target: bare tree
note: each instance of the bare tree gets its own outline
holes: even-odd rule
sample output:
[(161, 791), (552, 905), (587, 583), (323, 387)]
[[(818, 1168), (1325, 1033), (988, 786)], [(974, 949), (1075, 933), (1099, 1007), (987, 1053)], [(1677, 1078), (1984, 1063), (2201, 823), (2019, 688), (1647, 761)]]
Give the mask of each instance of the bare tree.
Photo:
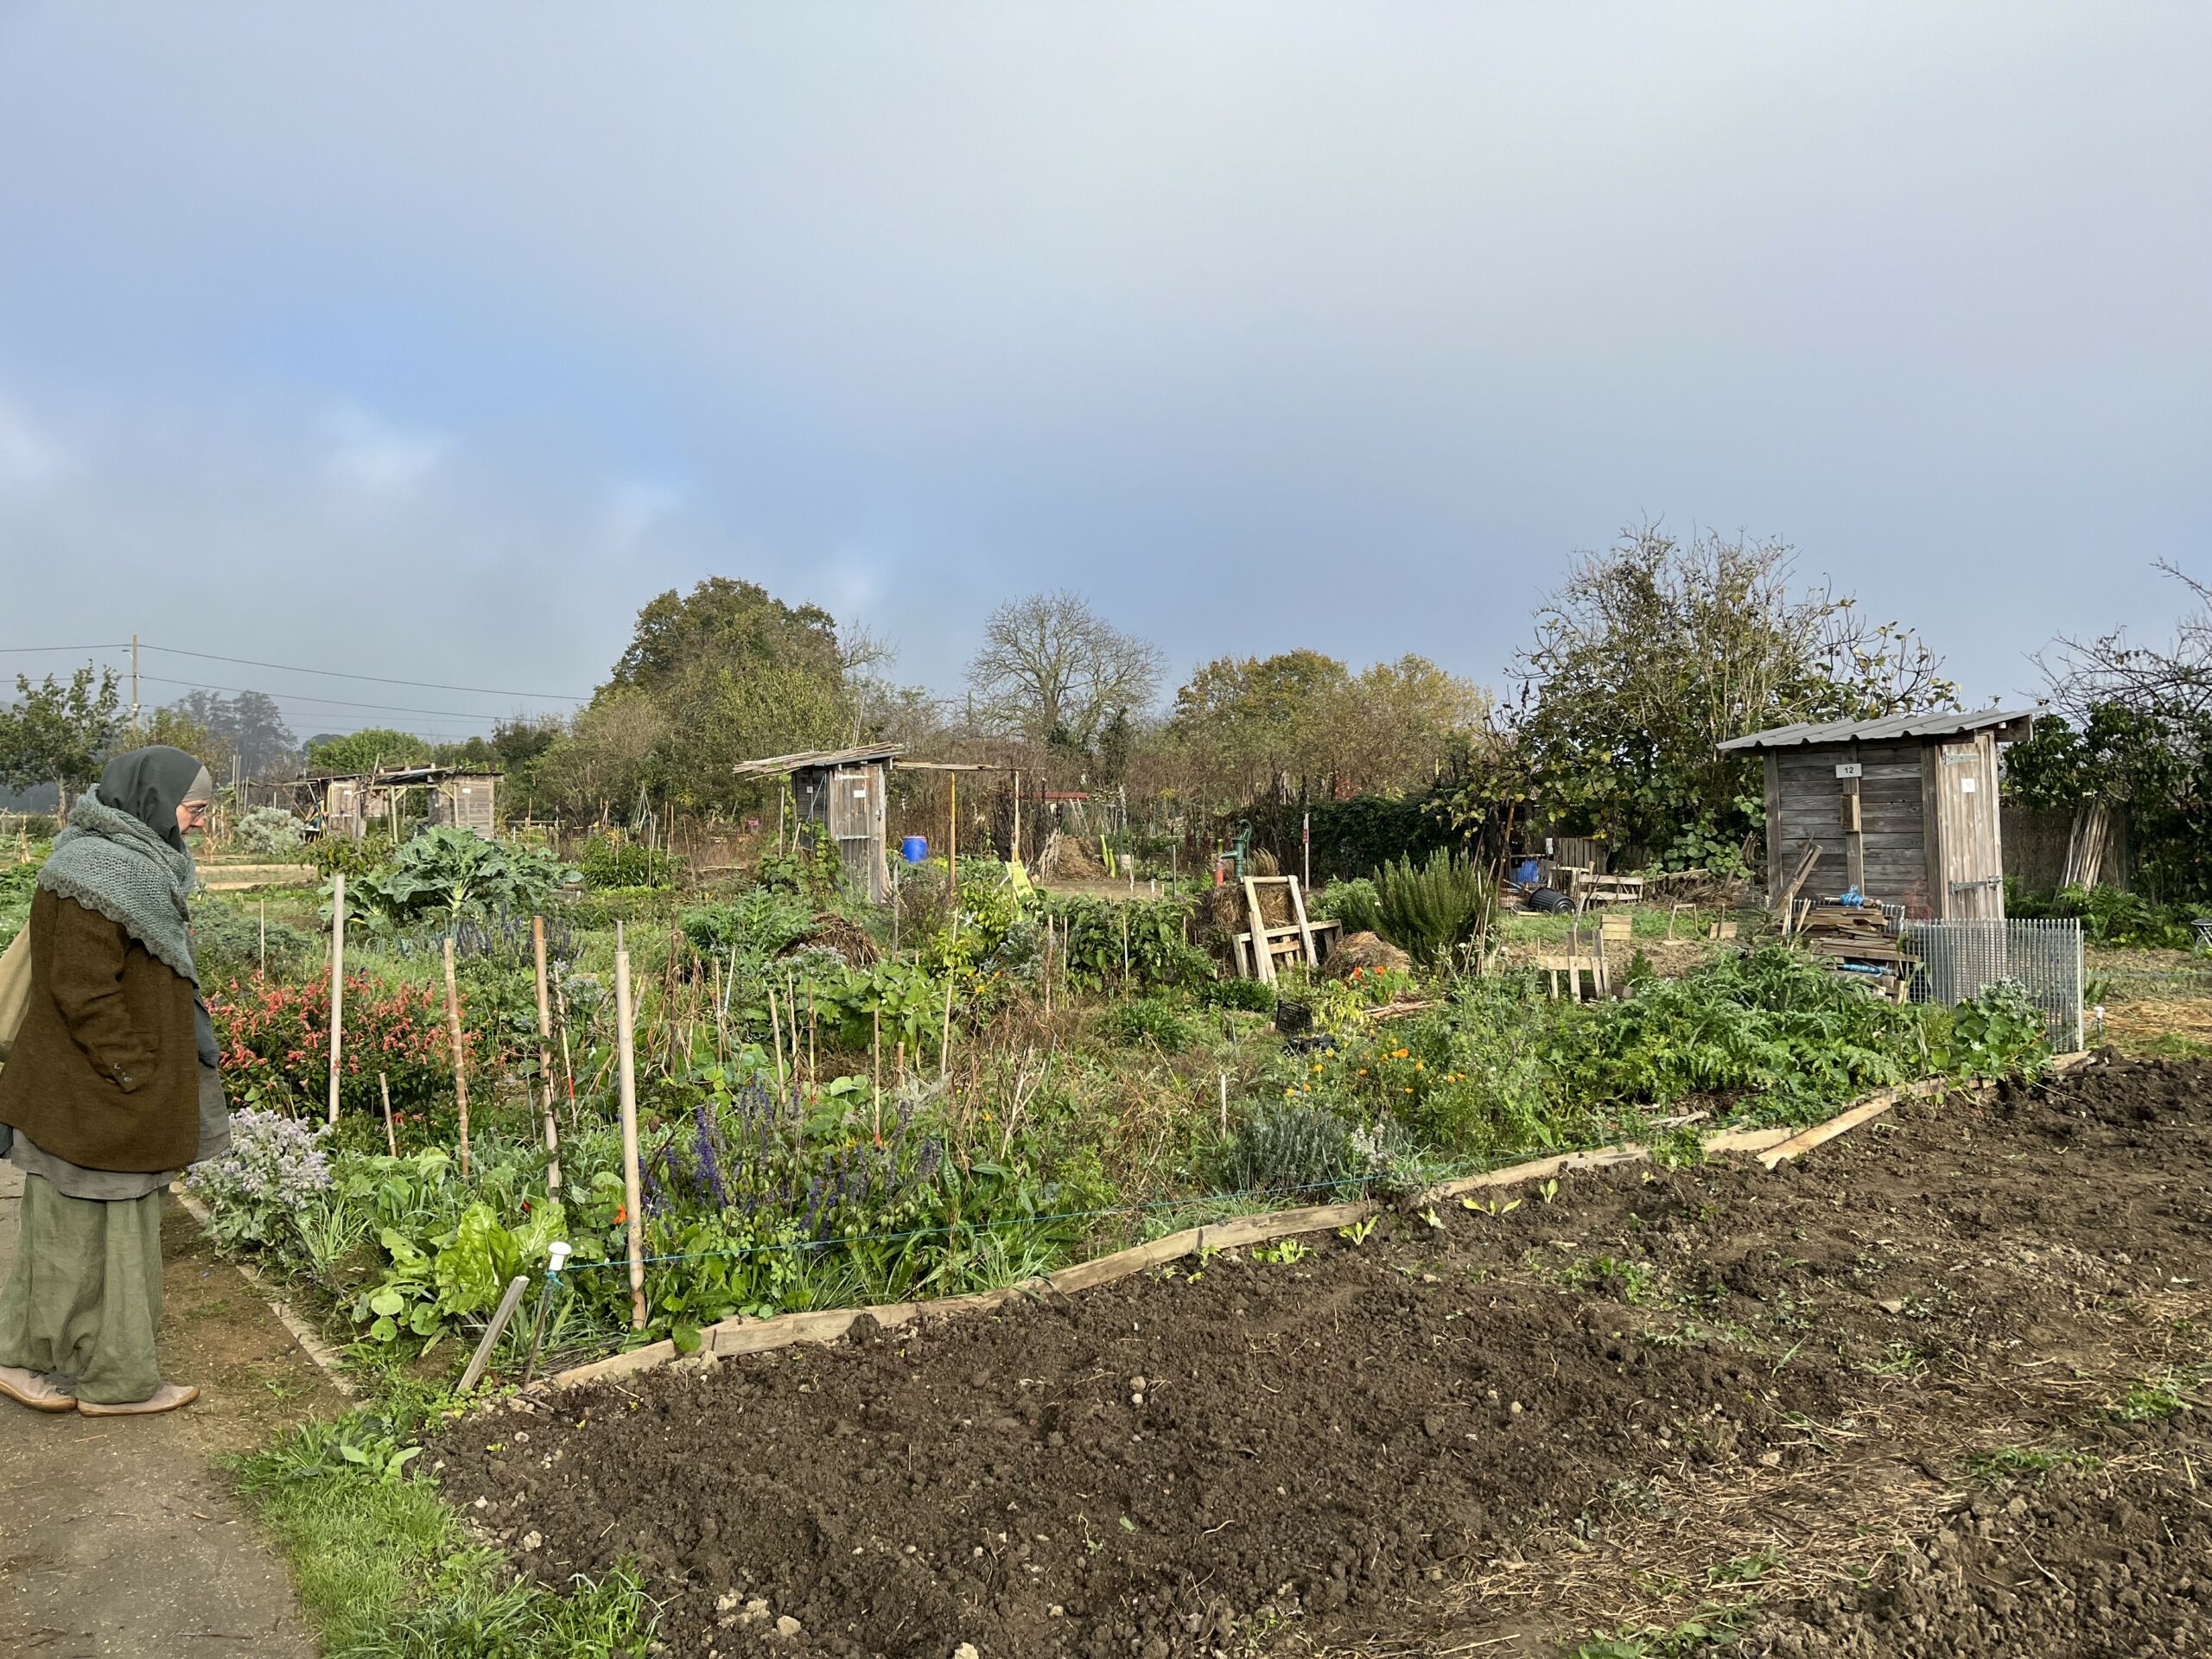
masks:
[(1059, 734), (1084, 750), (1090, 749), (1106, 722), (1116, 712), (1141, 712), (1156, 693), (1164, 659), (1153, 644), (1114, 627), (1078, 595), (1061, 590), (1001, 603), (985, 621), (983, 643), (967, 671), (979, 721), (1042, 741)]
[(2050, 683), (2054, 702), (2079, 720), (2099, 704), (2116, 705), (2135, 714), (2195, 719), (2212, 712), (2212, 588), (2163, 559), (2154, 567), (2186, 588), (2196, 606), (2178, 621), (2172, 644), (2165, 649), (2133, 644), (2123, 630), (2085, 640), (2063, 635), (2033, 659)]

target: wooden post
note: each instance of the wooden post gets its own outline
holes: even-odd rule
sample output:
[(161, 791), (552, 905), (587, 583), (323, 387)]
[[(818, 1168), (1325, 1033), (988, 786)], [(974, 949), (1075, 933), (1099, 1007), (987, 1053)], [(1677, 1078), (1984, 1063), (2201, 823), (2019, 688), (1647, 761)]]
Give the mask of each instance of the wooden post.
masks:
[(380, 1071), (378, 1074), (384, 1118), (387, 1135), (388, 1150), (392, 1156), (397, 1157), (397, 1152), (387, 1075)]
[(330, 994), (329, 1068), (327, 1094), (327, 1123), (334, 1128), (339, 1119), (343, 1026), (344, 954), (346, 912), (345, 874), (341, 870), (334, 875), (334, 903)]
[(507, 1326), (529, 1283), (527, 1276), (518, 1275), (511, 1281), (459, 1384), (459, 1391), (465, 1393), (477, 1385), (487, 1368), (493, 1349)]
[(947, 849), (951, 913), (950, 933), (956, 940), (958, 936), (960, 906), (957, 868), (957, 772), (947, 773), (950, 789)]
[(1252, 933), (1256, 978), (1273, 984), (1276, 978), (1268, 929), (1255, 878), (1247, 875), (1243, 883), (1246, 898)]
[(456, 979), (454, 937), (448, 932), (444, 940), (443, 953), (449, 1040), (452, 1050), (458, 1117), (459, 1168), (464, 1180), (470, 1173), (470, 1128), (462, 1029)]
[(1021, 771), (1018, 768), (1013, 772), (1012, 817), (1009, 856), (1013, 861), (1022, 862), (1020, 828), (1021, 824)]
[(262, 977), (266, 977), (266, 902), (264, 899), (259, 904), (259, 972)]
[(533, 947), (539, 1036), (539, 1056), (543, 1096), (544, 1141), (548, 1158), (547, 1183), (549, 1196), (558, 1201), (563, 1184), (559, 1153), (551, 1050), (552, 1031), (545, 924), (543, 915), (533, 916)]
[(618, 1065), (630, 1283), (632, 1294), (632, 1325), (642, 1331), (647, 1321), (643, 1262), (642, 1199), (636, 1099), (633, 1017), (630, 961), (621, 923), (618, 922), (615, 965)]

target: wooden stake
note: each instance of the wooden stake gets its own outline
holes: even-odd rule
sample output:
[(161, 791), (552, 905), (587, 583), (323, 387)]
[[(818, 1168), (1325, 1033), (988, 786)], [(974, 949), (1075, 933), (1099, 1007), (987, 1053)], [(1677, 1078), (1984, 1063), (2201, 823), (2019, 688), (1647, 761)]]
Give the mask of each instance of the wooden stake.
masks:
[(636, 1099), (633, 1017), (630, 961), (621, 923), (618, 922), (616, 958), (617, 1048), (630, 1284), (632, 1291), (632, 1328), (643, 1330), (647, 1321), (643, 1262), (642, 1199)]
[(265, 980), (266, 973), (266, 903), (265, 899), (259, 902), (259, 973)]
[(876, 1121), (880, 1122), (881, 1070), (880, 1062), (881, 1033), (880, 1004), (873, 1010), (872, 1066), (873, 1089)]
[(390, 1154), (396, 1158), (397, 1152), (387, 1075), (380, 1071), (378, 1076), (384, 1116)]
[(559, 980), (555, 980), (553, 988), (561, 1046), (564, 1081), (570, 1110), (572, 1128), (578, 1125), (579, 1119), (572, 1058), (565, 1007), (565, 995)]
[(461, 1380), (458, 1391), (465, 1393), (475, 1386), (487, 1369), (493, 1351), (510, 1321), (529, 1283), (528, 1276), (518, 1276), (510, 1282), (494, 1315)]
[(941, 1035), (940, 1082), (944, 1081), (949, 1073), (950, 1046), (950, 1024), (955, 981), (951, 969), (948, 969)]
[(334, 875), (334, 902), (330, 995), (329, 1070), (327, 1096), (327, 1123), (334, 1128), (339, 1117), (343, 1031), (343, 1002), (346, 903), (344, 872), (339, 871)]
[(543, 915), (533, 916), (533, 949), (539, 1033), (540, 1071), (543, 1092), (544, 1141), (548, 1158), (547, 1183), (549, 1196), (557, 1202), (563, 1184), (560, 1161), (551, 1049), (552, 1030), (545, 924)]
[(458, 1117), (459, 1168), (464, 1180), (470, 1173), (470, 1129), (462, 1030), (455, 970), (454, 942), (450, 932), (443, 942), (443, 958), (447, 999), (449, 1040), (452, 1050)]
[(772, 1035), (779, 1082), (779, 1092), (786, 1090), (788, 1086), (785, 1063), (785, 1059), (781, 1026), (779, 1020), (777, 1001), (772, 982), (766, 988), (766, 995), (772, 1020)]

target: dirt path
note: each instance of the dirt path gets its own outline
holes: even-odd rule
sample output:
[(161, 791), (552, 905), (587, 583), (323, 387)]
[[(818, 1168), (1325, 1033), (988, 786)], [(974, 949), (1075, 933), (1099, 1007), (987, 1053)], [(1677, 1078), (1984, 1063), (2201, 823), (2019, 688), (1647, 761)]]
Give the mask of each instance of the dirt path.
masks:
[[(39, 1414), (0, 1399), (0, 1649), (39, 1659), (212, 1659), (215, 1656), (310, 1659), (316, 1649), (299, 1617), (285, 1571), (243, 1513), (213, 1459), (258, 1443), (283, 1424), (341, 1405), (250, 1287), (201, 1244), (191, 1220), (172, 1205), (164, 1230), (166, 1311), (161, 1343), (164, 1376), (199, 1383), (203, 1398), (188, 1410), (143, 1421)], [(22, 1176), (12, 1165), (0, 1162), (0, 1276), (12, 1269)]]
[(455, 1425), (429, 1453), (461, 1511), (548, 1582), (634, 1559), (668, 1606), (662, 1630), (675, 1653), (944, 1656), (970, 1643), (982, 1659), (1054, 1654), (1165, 1659), (1236, 1653), (1549, 1655), (1589, 1634), (1723, 1620), (1746, 1653), (2177, 1656), (2212, 1650), (2212, 1438), (2202, 1430), (2212, 1368), (2212, 1069), (2118, 1065), (1989, 1103), (1906, 1107), (1771, 1175), (1747, 1162), (1596, 1171), (1471, 1208), (1385, 1218), (1372, 1236), (1197, 1263), (996, 1315), (602, 1385)]

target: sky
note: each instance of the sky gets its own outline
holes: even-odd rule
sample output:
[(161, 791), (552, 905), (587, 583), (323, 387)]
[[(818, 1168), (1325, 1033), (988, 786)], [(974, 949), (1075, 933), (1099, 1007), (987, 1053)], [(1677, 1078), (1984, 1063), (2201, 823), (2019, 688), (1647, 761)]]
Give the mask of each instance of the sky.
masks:
[[(1977, 703), (2037, 689), (2028, 654), (2060, 631), (2163, 627), (2176, 608), (2161, 557), (2212, 577), (2212, 9), (2195, 3), (1426, 4), (1398, 0), (1009, 3), (0, 4), (0, 674), (49, 671), (138, 633), (149, 704), (194, 684), (276, 693), (301, 734), (389, 722), (445, 737), (591, 692), (653, 594), (723, 574), (864, 624), (897, 648), (896, 678), (953, 692), (993, 604), (1065, 586), (1166, 650), (1174, 676), (1213, 656), (1314, 647), (1360, 664), (1414, 651), (1494, 686), (1569, 558), (1640, 519), (1787, 537), (1803, 571), (1923, 632)], [(267, 663), (485, 691), (299, 674)]]

